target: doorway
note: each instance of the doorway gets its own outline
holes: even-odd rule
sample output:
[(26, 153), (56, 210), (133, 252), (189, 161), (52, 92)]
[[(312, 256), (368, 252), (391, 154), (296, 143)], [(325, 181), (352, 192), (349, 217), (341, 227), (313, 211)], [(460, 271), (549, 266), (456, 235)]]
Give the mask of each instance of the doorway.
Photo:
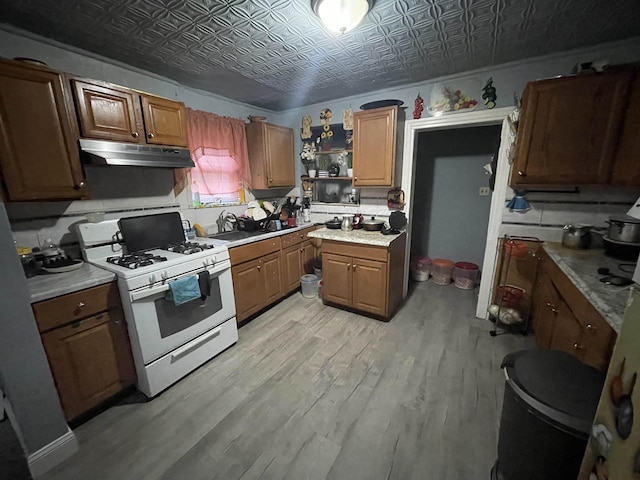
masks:
[(484, 256), (481, 269), (485, 273), (481, 278), (475, 315), (479, 318), (486, 318), (486, 310), (489, 304), (489, 298), (491, 290), (491, 283), (496, 263), (496, 251), (506, 196), (508, 177), (510, 167), (507, 156), (507, 151), (512, 147), (513, 137), (510, 129), (505, 120), (514, 110), (513, 106), (475, 112), (453, 114), (414, 120), (405, 121), (403, 149), (402, 178), (401, 186), (405, 193), (406, 203), (405, 210), (408, 214), (409, 220), (407, 228), (407, 237), (405, 261), (404, 297), (407, 293), (408, 285), (410, 252), (413, 223), (413, 215), (414, 197), (416, 189), (415, 180), (418, 135), (424, 131), (432, 131), (479, 126), (501, 125), (500, 141), (495, 176), (495, 186), (491, 201)]
[(494, 125), (420, 132), (417, 139), (415, 175), (415, 189), (412, 213), (413, 225), (411, 237), (411, 255), (435, 258), (446, 258), (456, 261), (471, 262), (481, 267), (484, 257), (491, 202), (490, 177), (485, 167), (497, 153), (501, 129), (500, 125)]

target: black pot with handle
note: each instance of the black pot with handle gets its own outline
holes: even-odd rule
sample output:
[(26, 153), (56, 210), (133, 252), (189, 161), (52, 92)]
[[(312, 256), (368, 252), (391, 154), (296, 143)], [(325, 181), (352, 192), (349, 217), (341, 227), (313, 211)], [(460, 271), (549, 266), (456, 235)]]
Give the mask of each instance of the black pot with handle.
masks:
[(384, 221), (375, 219), (373, 216), (369, 219), (364, 220), (360, 223), (362, 223), (362, 228), (366, 231), (381, 231), (384, 225)]

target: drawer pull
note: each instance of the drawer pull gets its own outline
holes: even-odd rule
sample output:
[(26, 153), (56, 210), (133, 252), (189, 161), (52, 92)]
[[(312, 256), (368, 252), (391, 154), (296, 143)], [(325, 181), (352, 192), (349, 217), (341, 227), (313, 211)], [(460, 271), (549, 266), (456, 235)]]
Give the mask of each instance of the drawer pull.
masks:
[(114, 318), (114, 323), (115, 325), (119, 325), (120, 323), (120, 319), (116, 318), (115, 320)]
[(552, 312), (557, 313), (559, 311), (557, 307), (556, 307), (552, 304), (549, 302), (547, 302), (547, 306), (549, 307)]
[(591, 324), (587, 324), (585, 327), (587, 330), (592, 331), (594, 331), (598, 329)]
[(148, 133), (147, 137), (150, 139), (153, 139), (155, 136), (155, 134), (153, 133)]
[(518, 175), (522, 177), (526, 177), (527, 176), (526, 172), (522, 171), (518, 171)]
[(573, 346), (574, 349), (578, 350), (583, 349), (583, 346), (577, 343), (574, 343)]
[(81, 301), (82, 302), (79, 302), (78, 306), (76, 307), (81, 308), (85, 307), (85, 303)]

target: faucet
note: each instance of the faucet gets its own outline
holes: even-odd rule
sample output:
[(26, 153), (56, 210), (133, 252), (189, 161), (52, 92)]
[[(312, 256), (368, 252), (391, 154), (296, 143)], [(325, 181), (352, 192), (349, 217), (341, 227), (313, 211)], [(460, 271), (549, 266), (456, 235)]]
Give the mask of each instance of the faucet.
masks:
[(225, 210), (223, 210), (219, 215), (218, 219), (216, 221), (218, 232), (218, 233), (222, 233), (226, 231), (226, 217), (224, 216), (225, 212)]

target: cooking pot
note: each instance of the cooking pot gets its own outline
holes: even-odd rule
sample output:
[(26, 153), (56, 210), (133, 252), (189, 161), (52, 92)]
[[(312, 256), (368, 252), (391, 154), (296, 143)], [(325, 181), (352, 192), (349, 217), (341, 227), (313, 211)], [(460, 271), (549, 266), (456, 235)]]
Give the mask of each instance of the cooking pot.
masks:
[(635, 244), (640, 243), (640, 219), (626, 215), (620, 215), (618, 216), (612, 216), (608, 222), (609, 226), (607, 237), (614, 242), (634, 243)]
[(565, 225), (562, 240), (562, 244), (567, 247), (575, 249), (588, 249), (590, 245), (591, 239), (590, 226), (583, 226)]
[(612, 240), (605, 236), (603, 238), (604, 251), (606, 255), (621, 260), (636, 262), (640, 254), (640, 243), (621, 242)]
[(329, 221), (325, 222), (325, 226), (330, 229), (339, 229), (341, 228), (341, 224), (342, 222), (337, 218), (339, 217), (334, 217), (334, 219)]
[(384, 221), (380, 220), (376, 220), (373, 216), (370, 219), (364, 220), (361, 222), (364, 230), (369, 231), (381, 231), (384, 225)]

